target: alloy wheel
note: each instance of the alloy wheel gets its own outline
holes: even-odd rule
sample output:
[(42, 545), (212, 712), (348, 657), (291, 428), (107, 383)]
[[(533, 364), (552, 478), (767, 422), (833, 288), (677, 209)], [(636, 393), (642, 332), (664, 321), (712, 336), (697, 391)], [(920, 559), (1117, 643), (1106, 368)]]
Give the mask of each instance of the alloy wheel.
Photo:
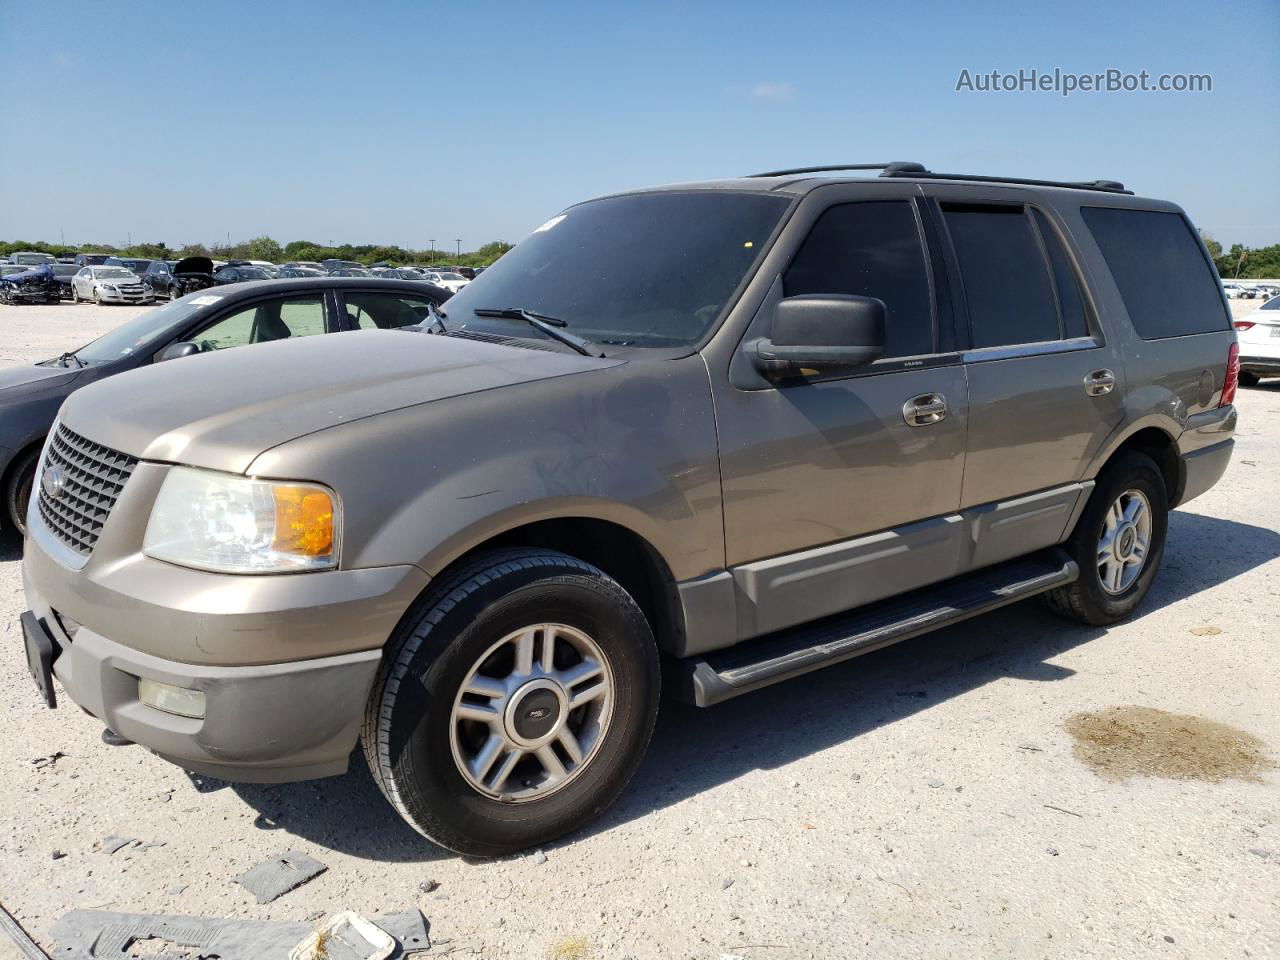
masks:
[(1112, 595), (1122, 594), (1131, 587), (1143, 570), (1150, 547), (1152, 530), (1151, 507), (1146, 495), (1137, 489), (1128, 489), (1115, 500), (1105, 515), (1103, 529), (1097, 545), (1097, 560), (1099, 577), (1103, 590)]
[(471, 787), (484, 796), (506, 802), (520, 802), (544, 798), (568, 785), (591, 764), (607, 731), (614, 707), (615, 683), (609, 664), (597, 643), (583, 631), (560, 623), (533, 624), (508, 634), (486, 651), (471, 668), (455, 699), (450, 718), (450, 737), (453, 757), (460, 774)]

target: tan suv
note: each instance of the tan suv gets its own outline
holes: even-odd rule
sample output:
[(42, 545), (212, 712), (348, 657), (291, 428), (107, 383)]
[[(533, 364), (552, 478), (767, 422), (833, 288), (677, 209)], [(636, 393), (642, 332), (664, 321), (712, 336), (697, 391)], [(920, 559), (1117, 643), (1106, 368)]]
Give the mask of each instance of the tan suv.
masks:
[(863, 168), (789, 171), (622, 194), (577, 205), (548, 220), (415, 332), (366, 331), (272, 343), (143, 368), (87, 387), (67, 399), (43, 455), (24, 559), (27, 659), (51, 706), (56, 676), (69, 697), (116, 732), (191, 770), (230, 780), (281, 781), (341, 774), (358, 739), (385, 797), (425, 837), (468, 854), (497, 854), (548, 840), (592, 819), (623, 790), (650, 738), (661, 690), (706, 705), (1039, 593), (1060, 613), (1097, 625), (1127, 616), (1146, 594), (1162, 557), (1168, 509), (1207, 490), (1227, 468), (1235, 422), (1236, 344), (1221, 286), (1196, 232), (1178, 206), (1134, 197), (1115, 182), (1052, 183), (939, 174), (902, 162), (859, 177)]

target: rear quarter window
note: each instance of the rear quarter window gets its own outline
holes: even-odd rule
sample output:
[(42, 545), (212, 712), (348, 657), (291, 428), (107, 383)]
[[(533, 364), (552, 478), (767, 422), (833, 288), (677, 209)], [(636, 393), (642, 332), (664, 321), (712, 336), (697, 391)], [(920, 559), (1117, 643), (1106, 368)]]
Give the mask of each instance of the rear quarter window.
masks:
[(1186, 219), (1177, 213), (1116, 208), (1082, 207), (1081, 214), (1105, 258), (1137, 334), (1144, 339), (1156, 339), (1230, 330), (1231, 323), (1219, 290), (1219, 283)]

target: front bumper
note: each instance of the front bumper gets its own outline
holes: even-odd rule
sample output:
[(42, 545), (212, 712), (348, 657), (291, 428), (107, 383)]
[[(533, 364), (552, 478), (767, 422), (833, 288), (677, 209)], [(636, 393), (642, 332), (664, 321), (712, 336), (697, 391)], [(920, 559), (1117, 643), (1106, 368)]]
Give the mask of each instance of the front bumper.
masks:
[[(388, 636), (427, 582), (426, 574), (411, 566), (272, 576), (235, 576), (192, 570), (148, 558), (140, 553), (141, 536), (156, 488), (168, 468), (143, 462), (129, 479), (88, 561), (52, 536), (32, 501), (22, 567), (27, 606), (54, 643), (53, 672), (68, 697), (119, 734), (190, 770), (232, 781), (285, 782), (343, 773), (357, 739), (365, 705)], [(202, 720), (176, 716), (140, 702), (137, 681), (143, 677), (204, 692), (206, 708)]]
[(154, 292), (148, 291), (139, 294), (109, 291), (100, 289), (98, 294), (103, 303), (120, 303), (133, 304), (154, 302), (155, 298)]

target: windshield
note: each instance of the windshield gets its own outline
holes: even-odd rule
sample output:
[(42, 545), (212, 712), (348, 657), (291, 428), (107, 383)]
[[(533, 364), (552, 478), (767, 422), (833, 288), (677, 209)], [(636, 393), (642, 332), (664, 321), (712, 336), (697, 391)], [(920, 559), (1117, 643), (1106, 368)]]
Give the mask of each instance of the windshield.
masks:
[[(76, 357), (88, 364), (107, 362), (149, 348), (158, 348), (162, 342), (175, 332), (173, 328), (182, 324), (201, 310), (205, 303), (197, 303), (190, 300), (176, 300), (135, 317), (76, 351)], [(204, 301), (209, 298), (193, 298)]]
[(447, 281), (458, 281), (466, 279), (458, 274), (450, 272), (438, 274), (441, 278)]
[(30, 268), (26, 266), (10, 265), (0, 265), (0, 276), (7, 276), (27, 272)]
[(118, 267), (97, 268), (94, 274), (97, 279), (136, 279), (136, 276), (130, 270)]
[(574, 333), (599, 342), (653, 347), (690, 345), (703, 337), (753, 264), (790, 202), (781, 196), (709, 191), (688, 193), (662, 192), (608, 198), (579, 205), (548, 221), (448, 301), (446, 311), (451, 327), (513, 334), (513, 324), (499, 319), (474, 317), (475, 309), (516, 307), (563, 319)]

